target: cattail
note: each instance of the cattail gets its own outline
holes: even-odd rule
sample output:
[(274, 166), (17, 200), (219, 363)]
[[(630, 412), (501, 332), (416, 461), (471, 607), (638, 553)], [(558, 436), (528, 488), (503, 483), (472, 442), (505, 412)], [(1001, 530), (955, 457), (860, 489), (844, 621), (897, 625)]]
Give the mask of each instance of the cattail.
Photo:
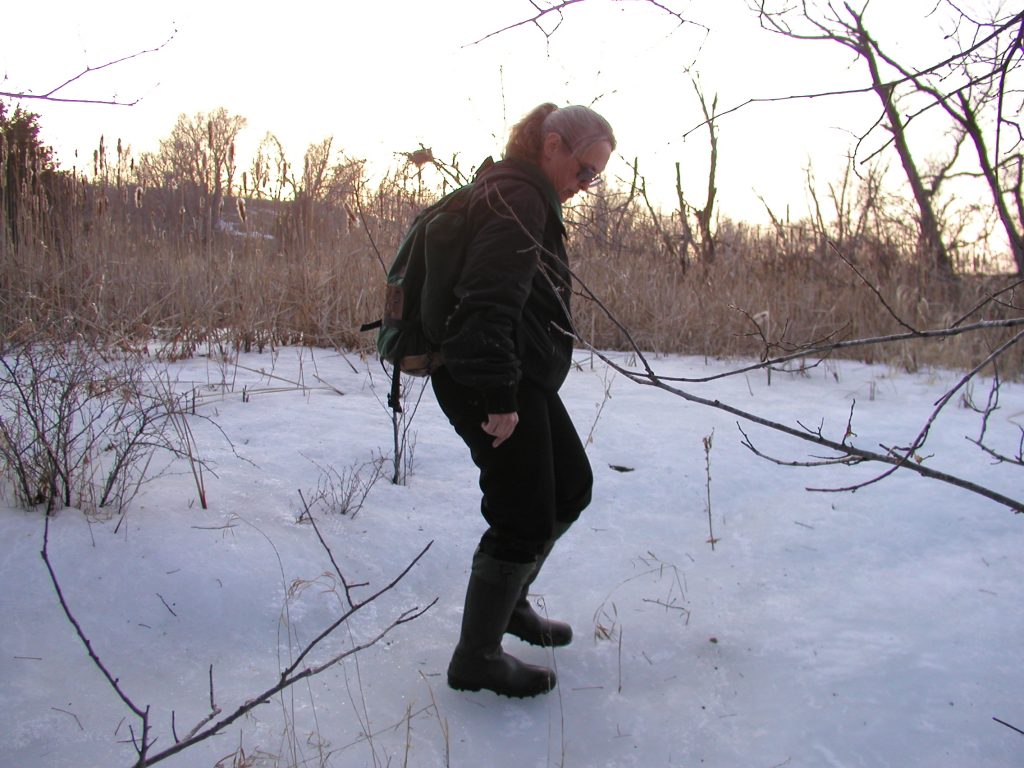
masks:
[(244, 198), (238, 197), (236, 200), (236, 205), (239, 217), (242, 222), (246, 224), (247, 218), (246, 206)]
[(135, 207), (140, 210), (142, 206), (143, 194), (143, 190), (141, 186), (137, 186), (135, 190), (134, 197)]

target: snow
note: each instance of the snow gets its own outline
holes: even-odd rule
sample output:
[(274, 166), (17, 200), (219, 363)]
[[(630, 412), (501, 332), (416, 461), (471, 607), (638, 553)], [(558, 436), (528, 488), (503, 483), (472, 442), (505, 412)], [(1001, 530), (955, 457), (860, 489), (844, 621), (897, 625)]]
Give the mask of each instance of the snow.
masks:
[[(547, 611), (574, 624), (574, 644), (553, 652), (506, 638), (505, 649), (530, 662), (556, 665), (560, 686), (549, 695), (526, 701), (448, 690), (443, 674), (457, 636), (470, 557), (482, 529), (474, 468), (427, 390), (414, 420), (413, 473), (404, 487), (378, 480), (356, 514), (341, 515), (314, 504), (319, 530), (361, 600), (393, 579), (430, 543), (427, 553), (400, 583), (341, 627), (311, 659), (321, 661), (371, 637), (408, 609), (437, 604), (372, 647), (275, 697), (220, 735), (167, 760), (165, 766), (231, 765), (236, 751), (255, 766), (787, 766), (1019, 766), (1024, 764), (1024, 736), (994, 719), (1024, 728), (1024, 602), (1024, 517), (979, 496), (905, 471), (854, 493), (807, 492), (868, 480), (878, 467), (803, 469), (776, 466), (744, 449), (734, 416), (629, 382), (581, 352), (563, 392), (595, 467), (595, 501), (557, 548), (534, 588)], [(198, 387), (204, 416), (191, 423), (203, 458), (209, 509), (202, 510), (187, 466), (174, 464), (147, 485), (120, 522), (64, 509), (51, 521), (49, 553), (69, 604), (101, 659), (135, 703), (150, 708), (157, 751), (182, 735), (209, 712), (211, 665), (216, 703), (226, 712), (273, 685), (283, 667), (344, 609), (344, 592), (311, 525), (297, 520), (327, 471), (366, 479), (373, 457), (391, 451), (391, 419), (381, 401), (388, 385), (377, 364), (326, 350), (288, 348), (224, 362), (201, 356), (170, 366), (180, 388)], [(61, 610), (41, 558), (42, 514), (11, 508), (0, 514), (3, 625), (0, 629), (0, 767), (132, 766), (138, 723), (97, 670)], [(687, 389), (793, 426), (799, 422), (840, 438), (855, 398), (853, 430), (864, 447), (911, 440), (958, 375), (941, 371), (902, 375), (884, 367), (842, 361), (802, 374), (746, 374)], [(953, 403), (938, 418), (926, 449), (927, 463), (1019, 497), (1020, 469), (994, 465), (964, 438), (978, 435), (978, 415)], [(1024, 418), (1024, 387), (1004, 383), (991, 437), (1009, 452)], [(745, 424), (758, 449), (788, 460), (816, 452), (793, 438)], [(671, 356), (653, 361), (662, 375), (704, 376), (738, 364)], [(711, 547), (704, 439), (711, 435)]]

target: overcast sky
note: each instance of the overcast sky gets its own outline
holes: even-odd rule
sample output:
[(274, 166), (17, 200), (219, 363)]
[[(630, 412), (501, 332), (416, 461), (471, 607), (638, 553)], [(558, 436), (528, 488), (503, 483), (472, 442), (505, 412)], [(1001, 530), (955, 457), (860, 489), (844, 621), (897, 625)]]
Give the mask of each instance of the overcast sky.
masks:
[[(62, 166), (84, 165), (103, 134), (109, 148), (120, 138), (136, 152), (154, 150), (181, 113), (206, 112), (222, 106), (249, 119), (238, 149), (243, 162), (268, 130), (275, 133), (298, 162), (308, 144), (333, 135), (336, 149), (382, 164), (422, 143), (444, 158), (457, 153), (467, 167), (501, 151), (509, 125), (541, 101), (592, 104), (613, 122), (623, 159), (638, 158), (652, 194), (670, 204), (674, 199), (674, 162), (681, 162), (686, 194), (693, 204), (703, 205), (706, 192), (707, 132), (692, 129), (702, 121), (691, 78), (698, 75), (709, 98), (718, 95), (720, 112), (753, 99), (864, 85), (865, 71), (841, 45), (783, 40), (760, 30), (745, 0), (663, 0), (660, 6), (640, 0), (587, 0), (566, 9), (562, 25), (547, 38), (535, 25), (524, 26), (475, 42), (536, 12), (527, 0), (486, 3), (475, 0), (377, 0), (370, 2), (233, 3), (191, 0), (146, 6), (119, 0), (37, 0), (4, 10), (8, 31), (0, 57), (4, 91), (44, 92), (84, 70), (167, 42), (160, 50), (87, 75), (61, 91), (64, 96), (141, 102), (129, 108), (24, 102), (43, 116), (44, 137), (57, 148)], [(812, 161), (819, 178), (832, 180), (852, 140), (851, 131), (868, 127), (878, 111), (873, 96), (750, 105), (724, 118), (720, 123), (719, 202), (725, 215), (750, 220), (762, 216), (761, 195), (779, 212), (790, 204), (795, 218), (805, 213), (804, 168)], [(929, 37), (923, 19), (935, 0), (903, 0), (873, 5), (866, 18), (897, 54), (927, 56), (913, 47)], [(665, 7), (694, 22), (681, 25)], [(625, 163), (617, 160), (611, 170), (625, 173)], [(542, 22), (551, 32), (554, 16)]]

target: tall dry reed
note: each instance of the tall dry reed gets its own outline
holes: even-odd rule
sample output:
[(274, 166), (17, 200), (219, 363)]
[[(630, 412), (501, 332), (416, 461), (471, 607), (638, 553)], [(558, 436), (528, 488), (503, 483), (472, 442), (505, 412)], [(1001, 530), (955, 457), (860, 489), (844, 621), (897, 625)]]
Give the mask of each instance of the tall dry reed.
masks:
[[(681, 232), (667, 232), (638, 206), (598, 201), (574, 210), (573, 267), (582, 284), (600, 300), (577, 299), (573, 309), (577, 328), (595, 347), (610, 349), (628, 347), (627, 337), (611, 318), (628, 329), (629, 335), (643, 350), (720, 357), (758, 357), (768, 351), (774, 356), (810, 343), (874, 337), (951, 327), (954, 323), (1021, 316), (1021, 290), (1009, 290), (992, 303), (991, 297), (1018, 282), (1015, 275), (988, 275), (964, 269), (955, 283), (940, 279), (918, 254), (912, 228), (897, 222), (885, 235), (852, 239), (841, 246), (828, 242), (819, 227), (801, 223), (765, 229), (727, 222), (719, 224), (713, 261), (667, 249), (668, 243), (684, 241)], [(862, 347), (845, 355), (871, 362), (887, 363), (912, 372), (926, 365), (962, 369), (974, 366), (1015, 331), (998, 329), (937, 340), (917, 339)], [(1024, 369), (1024, 351), (1018, 348), (1001, 357), (1001, 373), (1019, 377)]]
[[(433, 197), (419, 170), (401, 169), (373, 186), (364, 177), (328, 202), (308, 199), (230, 201), (219, 214), (221, 223), (211, 237), (203, 224), (202, 195), (187, 187), (142, 189), (123, 173), (90, 182), (66, 173), (19, 192), (18, 206), (0, 208), (0, 328), (5, 338), (26, 330), (105, 336), (133, 344), (157, 342), (167, 355), (186, 355), (211, 342), (246, 350), (286, 344), (325, 345), (370, 350), (374, 339), (358, 326), (380, 316), (385, 268), (414, 214)], [(779, 348), (825, 339), (881, 336), (905, 330), (892, 314), (916, 329), (947, 327), (1015, 279), (967, 274), (951, 285), (921, 266), (907, 223), (891, 222), (834, 249), (826, 245), (821, 228), (804, 223), (762, 229), (724, 221), (718, 225), (713, 262), (669, 250), (683, 236), (653, 216), (627, 192), (591, 196), (570, 211), (570, 253), (576, 273), (604, 306), (577, 297), (574, 307), (578, 330), (598, 348), (623, 348), (627, 340), (605, 313), (610, 311), (644, 350), (712, 356), (759, 356), (769, 341)], [(1009, 333), (996, 331), (935, 341), (916, 341), (866, 347), (856, 352), (860, 358), (913, 370), (923, 366), (970, 367)], [(991, 304), (971, 319), (1020, 316), (1019, 292), (1002, 295), (1004, 304)], [(1019, 348), (1002, 359), (1002, 375), (1020, 377), (1024, 363)]]

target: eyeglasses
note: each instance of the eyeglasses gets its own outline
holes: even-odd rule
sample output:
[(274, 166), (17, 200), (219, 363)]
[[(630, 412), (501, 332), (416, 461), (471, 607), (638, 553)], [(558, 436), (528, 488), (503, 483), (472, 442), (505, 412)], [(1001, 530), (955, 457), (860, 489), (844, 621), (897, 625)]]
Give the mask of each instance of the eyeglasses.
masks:
[(583, 162), (577, 157), (573, 151), (571, 143), (563, 136), (559, 135), (563, 146), (573, 155), (580, 167), (576, 175), (576, 179), (582, 187), (588, 188), (600, 185), (603, 181), (599, 171), (592, 166)]
[(577, 158), (580, 168), (575, 177), (581, 186), (588, 188), (600, 185), (603, 181), (599, 171), (589, 165), (584, 163)]

